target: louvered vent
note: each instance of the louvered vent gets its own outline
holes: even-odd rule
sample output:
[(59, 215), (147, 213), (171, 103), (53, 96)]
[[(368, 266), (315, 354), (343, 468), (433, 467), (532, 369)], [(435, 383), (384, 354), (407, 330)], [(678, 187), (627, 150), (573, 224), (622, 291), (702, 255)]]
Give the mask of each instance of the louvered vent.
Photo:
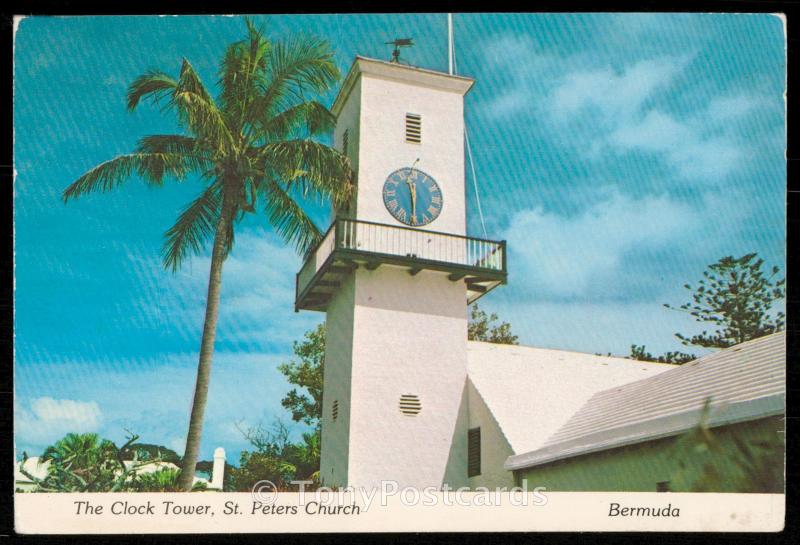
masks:
[(406, 113), (406, 124), (405, 126), (406, 142), (413, 143), (421, 143), (421, 116), (417, 114)]
[(480, 428), (468, 429), (468, 477), (477, 476), (481, 474), (481, 443)]
[(401, 413), (407, 416), (416, 416), (421, 410), (421, 403), (417, 395), (409, 394), (403, 394), (400, 398), (399, 406)]
[(342, 154), (346, 156), (348, 155), (349, 147), (349, 129), (345, 129), (342, 135)]
[(338, 417), (339, 408), (339, 404), (338, 400), (334, 400), (332, 407), (332, 417), (333, 421), (336, 421)]

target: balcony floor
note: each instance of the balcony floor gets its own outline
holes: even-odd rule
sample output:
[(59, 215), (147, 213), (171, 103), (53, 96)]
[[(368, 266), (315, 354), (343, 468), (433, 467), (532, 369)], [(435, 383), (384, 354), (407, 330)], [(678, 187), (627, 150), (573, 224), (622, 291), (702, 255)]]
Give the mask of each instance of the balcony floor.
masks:
[(470, 304), (499, 285), (506, 283), (507, 275), (505, 271), (489, 270), (482, 268), (423, 259), (412, 256), (402, 256), (338, 248), (334, 250), (296, 299), (295, 310), (325, 311), (333, 295), (347, 277), (347, 276), (360, 267), (370, 271), (382, 266), (395, 266), (405, 268), (410, 275), (415, 275), (424, 270), (446, 273), (450, 281), (465, 282), (467, 286), (467, 297), (466, 304)]

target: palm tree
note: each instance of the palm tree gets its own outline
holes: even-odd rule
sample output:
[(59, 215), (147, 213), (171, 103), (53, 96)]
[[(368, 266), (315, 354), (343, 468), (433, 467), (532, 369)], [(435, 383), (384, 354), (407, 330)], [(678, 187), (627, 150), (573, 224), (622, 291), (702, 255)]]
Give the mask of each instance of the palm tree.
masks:
[(199, 196), (181, 212), (175, 224), (164, 233), (163, 266), (174, 273), (191, 254), (199, 253), (213, 235), (208, 291), (195, 390), (180, 480), (180, 489), (190, 491), (197, 461), (210, 377), (220, 296), (223, 263), (234, 245), (234, 227), (244, 216), (262, 208), (269, 223), (286, 242), (305, 252), (320, 238), (320, 230), (301, 208), (300, 199), (330, 200), (337, 208), (345, 203), (352, 190), (352, 171), (346, 157), (313, 139), (332, 130), (336, 119), (324, 105), (308, 96), (327, 92), (340, 76), (327, 42), (307, 37), (272, 43), (247, 19), (247, 38), (229, 45), (219, 70), (219, 95), (215, 101), (189, 62), (184, 58), (177, 80), (161, 71), (150, 71), (134, 80), (127, 92), (127, 106), (132, 112), (144, 98), (165, 111), (174, 112), (185, 134), (144, 136), (133, 153), (116, 157), (89, 170), (63, 191), (64, 202), (91, 191), (110, 191), (135, 174), (148, 184), (160, 187), (166, 179), (184, 180), (192, 174), (204, 184)]
[(69, 432), (66, 436), (46, 448), (40, 459), (40, 462), (51, 461), (62, 466), (66, 470), (83, 471), (93, 468), (102, 462), (114, 450), (114, 445), (109, 440), (101, 440), (97, 434), (93, 433), (78, 434)]

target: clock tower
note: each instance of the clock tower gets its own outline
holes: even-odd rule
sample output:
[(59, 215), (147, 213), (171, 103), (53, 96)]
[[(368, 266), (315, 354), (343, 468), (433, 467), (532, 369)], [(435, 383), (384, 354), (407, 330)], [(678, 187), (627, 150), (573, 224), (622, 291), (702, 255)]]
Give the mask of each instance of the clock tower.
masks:
[(320, 479), (324, 486), (380, 487), (383, 480), (394, 480), (401, 488), (467, 484), (466, 449), (467, 305), (505, 280), (505, 243), (467, 237), (464, 174), (464, 97), (474, 82), (468, 78), (357, 56), (331, 109), (337, 119), (333, 144), (349, 158), (356, 174), (356, 192), (346, 209), (336, 211), (333, 223), (319, 245), (310, 251), (297, 277), (296, 309), (326, 311), (326, 337)]

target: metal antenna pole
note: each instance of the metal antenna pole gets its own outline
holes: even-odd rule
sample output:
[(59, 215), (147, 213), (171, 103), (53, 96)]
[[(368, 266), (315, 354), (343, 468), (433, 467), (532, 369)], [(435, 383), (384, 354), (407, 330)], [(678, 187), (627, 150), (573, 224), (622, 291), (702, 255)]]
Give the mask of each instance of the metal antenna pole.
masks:
[(452, 13), (448, 13), (448, 70), (450, 75), (454, 75), (453, 50), (453, 22)]
[[(465, 145), (471, 173), (475, 195), (479, 218), (484, 237), (488, 238), (486, 226), (481, 204), (476, 171), (467, 128), (465, 123), (464, 128), (464, 133)], [(452, 14), (448, 12), (448, 24), (449, 74), (453, 75), (456, 69), (456, 64), (452, 18)]]

